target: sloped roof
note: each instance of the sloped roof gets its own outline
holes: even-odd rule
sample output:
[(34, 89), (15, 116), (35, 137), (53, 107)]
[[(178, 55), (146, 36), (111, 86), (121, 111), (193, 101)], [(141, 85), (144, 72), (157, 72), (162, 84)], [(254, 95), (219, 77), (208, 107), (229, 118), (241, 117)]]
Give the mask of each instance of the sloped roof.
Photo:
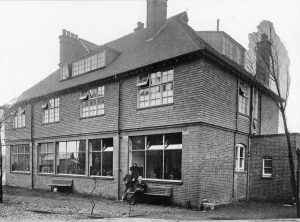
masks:
[(87, 41), (83, 43), (92, 50), (96, 50), (100, 47), (109, 47), (119, 52), (121, 52), (115, 60), (104, 68), (82, 75), (80, 75), (60, 82), (60, 72), (57, 70), (41, 81), (21, 94), (18, 98), (17, 102), (21, 102), (38, 97), (43, 96), (66, 89), (71, 88), (98, 80), (103, 79), (155, 63), (203, 49), (207, 50), (226, 63), (234, 67), (254, 82), (253, 76), (231, 61), (224, 56), (220, 55), (217, 51), (205, 42), (185, 21), (187, 21), (187, 15), (185, 11), (168, 19), (165, 26), (153, 40), (147, 42), (147, 29), (142, 29), (120, 38), (100, 46), (94, 44)]
[(120, 52), (120, 54), (112, 63), (107, 65), (104, 69), (97, 70), (84, 75), (78, 76), (64, 81), (60, 81), (60, 72), (57, 70), (41, 81), (21, 94), (18, 98), (17, 102), (21, 102), (62, 90), (91, 82), (125, 72), (154, 63), (201, 49), (204, 43), (200, 45), (191, 38), (182, 25), (183, 21), (180, 19), (187, 14), (184, 12), (168, 19), (165, 28), (151, 41), (147, 41), (146, 29), (139, 30), (123, 37), (103, 45), (111, 48)]

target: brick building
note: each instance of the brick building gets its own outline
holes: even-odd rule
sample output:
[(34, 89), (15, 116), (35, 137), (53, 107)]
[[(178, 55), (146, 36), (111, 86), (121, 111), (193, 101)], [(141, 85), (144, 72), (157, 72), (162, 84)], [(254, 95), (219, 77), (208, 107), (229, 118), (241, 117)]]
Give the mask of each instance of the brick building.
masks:
[(261, 194), (254, 189), (260, 186), (259, 178), (264, 170), (270, 172), (268, 161), (262, 160), (265, 154), (261, 153), (252, 163), (250, 149), (252, 143), (260, 150), (262, 135), (278, 133), (278, 110), (276, 105), (277, 95), (269, 89), (267, 78), (261, 78), (261, 73), (254, 77), (244, 69), (244, 57), (245, 49), (237, 42), (223, 31), (197, 32), (188, 25), (188, 15), (184, 12), (167, 19), (167, 0), (147, 0), (147, 26), (139, 22), (133, 33), (102, 45), (97, 45), (81, 38), (65, 29), (60, 37), (60, 54), (59, 69), (23, 93), (11, 109), (15, 114), (6, 126), (7, 159), (6, 164), (8, 185), (28, 187), (39, 189), (49, 189), (50, 181), (56, 178), (72, 178), (74, 191), (83, 193), (90, 192), (96, 178), (99, 186), (94, 193), (109, 197), (119, 198), (124, 189), (122, 180), (132, 163), (137, 163), (140, 173), (147, 183), (172, 187), (172, 203), (184, 205), (188, 202), (195, 207), (203, 199), (208, 198), (218, 203), (228, 203), (235, 200), (245, 199), (247, 195), (254, 198)]

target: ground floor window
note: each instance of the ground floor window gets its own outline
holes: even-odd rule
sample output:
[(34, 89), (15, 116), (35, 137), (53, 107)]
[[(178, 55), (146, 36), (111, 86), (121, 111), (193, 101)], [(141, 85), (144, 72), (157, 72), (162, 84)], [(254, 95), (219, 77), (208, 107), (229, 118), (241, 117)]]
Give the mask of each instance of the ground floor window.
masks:
[(61, 142), (57, 143), (57, 159), (56, 161), (57, 173), (62, 174), (76, 174), (83, 175), (85, 174), (86, 154), (86, 141), (84, 140), (81, 140), (77, 141), (73, 141)]
[(25, 145), (17, 145), (11, 146), (11, 171), (16, 171), (29, 172), (30, 170), (30, 152), (29, 145), (27, 144)]
[(131, 137), (132, 163), (136, 163), (139, 169), (140, 174), (145, 178), (165, 179), (170, 180), (181, 180), (182, 148), (182, 133), (171, 133), (169, 134), (159, 134), (143, 136), (139, 136)]
[(238, 171), (244, 171), (244, 167), (245, 153), (245, 146), (241, 144), (238, 144), (235, 149), (235, 170)]
[(272, 157), (263, 157), (263, 172), (262, 176), (265, 177), (272, 177)]
[(40, 143), (42, 144), (38, 144), (38, 172), (45, 173), (53, 173), (54, 171), (54, 143)]
[(89, 156), (90, 162), (89, 164), (90, 168), (90, 175), (105, 176), (111, 176), (113, 175), (112, 170), (113, 172), (113, 140), (114, 139), (111, 138), (107, 139), (99, 139), (89, 140), (89, 148), (90, 158)]

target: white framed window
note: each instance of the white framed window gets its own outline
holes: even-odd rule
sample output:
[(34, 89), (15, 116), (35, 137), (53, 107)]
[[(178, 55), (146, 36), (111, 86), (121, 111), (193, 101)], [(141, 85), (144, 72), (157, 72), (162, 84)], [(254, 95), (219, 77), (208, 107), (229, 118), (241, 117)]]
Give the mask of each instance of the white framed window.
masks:
[(38, 172), (43, 173), (54, 173), (54, 143), (42, 143), (38, 144)]
[(11, 162), (10, 160), (11, 167), (11, 171), (15, 171), (28, 172), (30, 171), (30, 151), (29, 146), (28, 144), (25, 144), (21, 145), (14, 145), (10, 147), (11, 153)]
[(81, 100), (81, 117), (88, 117), (92, 116), (103, 115), (104, 113), (104, 94), (105, 88), (104, 86), (100, 86), (100, 87), (95, 88), (82, 92), (82, 93), (79, 99)]
[(253, 117), (254, 119), (258, 119), (259, 115), (259, 103), (258, 90), (255, 88), (254, 87), (253, 94)]
[(62, 67), (62, 80), (69, 78), (69, 69), (68, 64), (64, 64)]
[(61, 142), (56, 143), (56, 165), (57, 173), (60, 174), (73, 174), (84, 175), (85, 173), (86, 165), (85, 167), (86, 159), (86, 140), (79, 140), (75, 141), (71, 141)]
[(167, 134), (158, 134), (143, 136), (134, 136), (130, 138), (130, 147), (132, 155), (131, 157), (132, 163), (136, 163), (138, 168), (138, 174), (145, 178), (159, 179), (170, 180), (181, 180), (182, 153), (182, 133), (171, 133)]
[(72, 70), (71, 72), (73, 77), (83, 74), (92, 70), (93, 70), (104, 67), (105, 65), (105, 50), (101, 52), (85, 58), (75, 62), (72, 65)]
[(241, 144), (237, 144), (239, 145), (236, 145), (235, 152), (235, 170), (238, 171), (244, 171), (245, 157), (245, 146)]
[(272, 161), (272, 157), (263, 157), (263, 162), (262, 177), (272, 177), (273, 172)]
[(46, 123), (59, 122), (59, 98), (52, 98), (54, 99), (50, 99), (47, 103), (43, 103), (41, 108), (43, 109), (43, 123)]
[(238, 94), (239, 92), (239, 112), (246, 115), (249, 115), (249, 94), (250, 89), (249, 86), (242, 82), (240, 82), (239, 89)]
[(149, 75), (139, 76), (137, 80), (138, 93), (137, 97), (138, 103), (137, 101), (138, 108), (142, 108), (167, 104), (172, 104), (173, 102), (174, 82), (173, 84), (174, 74), (174, 69), (165, 71), (161, 72), (161, 71), (150, 74)]
[(113, 138), (107, 138), (103, 139), (93, 139), (89, 140), (89, 165), (90, 175), (95, 176), (113, 176)]
[(25, 110), (20, 108), (16, 111), (16, 113), (14, 117), (14, 125), (13, 123), (14, 128), (20, 128), (25, 127)]

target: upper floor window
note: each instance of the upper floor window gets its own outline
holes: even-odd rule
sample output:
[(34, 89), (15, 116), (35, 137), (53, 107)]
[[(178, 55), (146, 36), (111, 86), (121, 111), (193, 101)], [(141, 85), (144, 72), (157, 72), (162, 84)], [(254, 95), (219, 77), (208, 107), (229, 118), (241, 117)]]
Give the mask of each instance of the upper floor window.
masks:
[(250, 92), (249, 86), (241, 82), (239, 88), (239, 112), (246, 115), (249, 115), (249, 94), (250, 96), (249, 90)]
[(271, 169), (273, 169), (272, 166), (272, 157), (263, 157), (263, 171), (262, 176), (265, 177), (272, 177), (273, 170)]
[(82, 92), (82, 93), (80, 97), (81, 103), (81, 117), (86, 117), (99, 115), (103, 115), (104, 113), (104, 93), (105, 87), (103, 86), (95, 88)]
[(52, 99), (51, 99), (46, 103), (43, 104), (41, 108), (43, 109), (43, 123), (47, 123), (58, 122), (59, 120), (59, 98), (54, 98)]
[(10, 160), (11, 166), (11, 171), (18, 171), (29, 172), (30, 170), (30, 156), (29, 145), (27, 144), (25, 145), (17, 145), (11, 146), (11, 162)]
[(174, 82), (173, 84), (174, 73), (174, 69), (162, 72), (158, 72), (143, 76), (138, 77), (137, 83), (138, 91), (138, 107), (141, 108), (152, 106), (156, 106), (160, 105), (173, 103), (173, 90)]
[(235, 170), (238, 171), (244, 171), (245, 157), (245, 146), (244, 146), (240, 144), (238, 144), (235, 149)]
[(62, 80), (70, 78), (71, 76), (74, 77), (96, 69), (100, 68), (105, 66), (105, 50), (103, 51), (85, 58), (72, 63), (66, 64), (65, 63), (62, 67), (61, 65), (61, 70)]
[(229, 39), (225, 37), (223, 39), (223, 54), (232, 60), (239, 64), (242, 64), (242, 53), (240, 47), (239, 47), (233, 42)]
[(131, 137), (132, 163), (136, 163), (138, 168), (138, 174), (146, 178), (160, 179), (175, 180), (181, 180), (182, 153), (182, 133), (171, 133), (169, 134), (159, 134), (144, 136), (139, 136)]
[(20, 108), (19, 108), (16, 113), (14, 117), (14, 128), (20, 128), (25, 127), (25, 110), (24, 110)]
[(254, 87), (253, 94), (253, 118), (256, 119), (258, 118), (259, 110), (259, 103), (258, 94), (258, 90), (255, 88)]

